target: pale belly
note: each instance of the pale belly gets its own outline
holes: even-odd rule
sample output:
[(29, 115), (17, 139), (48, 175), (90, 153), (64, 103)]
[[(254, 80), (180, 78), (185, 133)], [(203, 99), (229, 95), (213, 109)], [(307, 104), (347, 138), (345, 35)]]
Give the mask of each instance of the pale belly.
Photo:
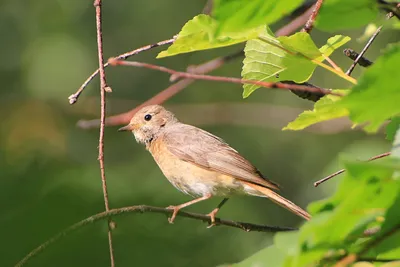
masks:
[[(208, 195), (225, 197), (229, 197), (235, 195), (243, 195), (247, 194), (259, 196), (264, 196), (261, 193), (251, 188), (244, 184), (239, 180), (230, 176), (215, 172), (198, 166), (190, 162), (180, 160), (174, 155), (167, 151), (162, 151), (166, 153), (158, 153), (155, 155), (152, 153), (153, 157), (163, 173), (173, 186), (184, 193), (194, 197), (198, 197)], [(163, 155), (162, 157), (157, 155)]]
[(171, 171), (168, 167), (160, 166), (161, 170), (173, 186), (174, 186), (179, 190), (186, 194), (196, 197), (207, 195), (212, 194), (210, 195), (217, 196), (228, 197), (232, 195), (246, 194), (242, 185), (239, 181), (231, 177), (213, 172), (199, 167), (193, 164), (186, 162), (179, 162), (180, 172)]

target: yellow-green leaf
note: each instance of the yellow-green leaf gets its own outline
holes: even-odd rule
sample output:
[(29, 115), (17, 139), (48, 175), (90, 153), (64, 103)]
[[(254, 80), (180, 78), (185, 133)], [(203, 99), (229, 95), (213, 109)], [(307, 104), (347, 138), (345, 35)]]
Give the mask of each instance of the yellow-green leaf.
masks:
[(257, 37), (264, 27), (254, 28), (238, 32), (226, 34), (222, 32), (215, 38), (215, 33), (219, 23), (214, 19), (207, 15), (202, 15), (194, 16), (194, 18), (186, 23), (178, 35), (174, 43), (166, 50), (159, 53), (157, 58), (161, 58), (184, 53), (228, 46), (247, 41), (248, 40)]
[[(316, 102), (313, 110), (309, 110), (305, 111), (298, 116), (294, 121), (290, 122), (287, 126), (282, 129), (285, 130), (301, 130), (314, 124), (325, 121), (346, 116), (348, 116), (348, 109), (334, 106), (334, 103), (340, 99), (340, 97), (331, 95), (326, 95)], [(348, 90), (335, 90), (335, 92), (343, 93), (348, 92)]]

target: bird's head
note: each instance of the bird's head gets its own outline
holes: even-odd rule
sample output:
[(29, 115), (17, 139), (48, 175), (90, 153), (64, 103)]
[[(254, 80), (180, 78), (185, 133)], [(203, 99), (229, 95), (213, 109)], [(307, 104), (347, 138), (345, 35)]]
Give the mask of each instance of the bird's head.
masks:
[(178, 121), (172, 112), (168, 111), (163, 107), (159, 105), (149, 105), (151, 106), (146, 106), (137, 111), (131, 120), (129, 124), (119, 129), (118, 131), (131, 131), (134, 135), (137, 142), (146, 144), (151, 142), (155, 138), (164, 130), (164, 128)]

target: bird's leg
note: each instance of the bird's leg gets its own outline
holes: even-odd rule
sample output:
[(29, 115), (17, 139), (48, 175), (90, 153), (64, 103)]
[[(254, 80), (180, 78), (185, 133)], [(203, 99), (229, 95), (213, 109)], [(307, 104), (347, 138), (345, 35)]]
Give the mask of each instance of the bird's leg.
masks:
[(169, 223), (173, 223), (178, 212), (181, 209), (196, 203), (200, 202), (204, 200), (206, 200), (212, 197), (212, 196), (213, 195), (209, 194), (196, 199), (190, 201), (176, 206), (168, 206), (167, 209), (172, 209), (173, 211), (172, 217), (168, 218)]
[(209, 226), (206, 228), (211, 228), (212, 226), (216, 225), (215, 222), (215, 217), (217, 213), (220, 209), (229, 199), (230, 198), (224, 198), (221, 202), (217, 207), (218, 208), (216, 208), (206, 215), (210, 216), (211, 222)]

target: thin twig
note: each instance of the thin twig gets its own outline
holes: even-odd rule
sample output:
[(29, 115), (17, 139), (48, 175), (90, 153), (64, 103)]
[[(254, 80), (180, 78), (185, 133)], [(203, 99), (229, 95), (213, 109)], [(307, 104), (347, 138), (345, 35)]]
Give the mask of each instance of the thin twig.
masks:
[[(345, 172), (345, 169), (342, 169), (324, 178), (319, 180), (314, 183), (314, 186), (317, 187), (322, 183), (327, 181), (344, 172)], [(376, 156), (370, 158), (366, 161), (371, 161), (385, 157), (390, 155), (392, 153), (390, 152), (387, 152), (380, 154)]]
[(363, 56), (372, 43), (380, 32), (382, 28), (382, 26), (380, 26), (371, 37), (361, 52), (350, 67), (347, 71), (346, 74), (350, 76), (355, 67), (359, 61), (362, 56), (363, 58)]
[[(164, 45), (173, 43), (175, 41), (175, 37), (170, 39), (165, 40), (152, 44), (144, 46), (128, 52), (122, 54), (117, 56), (116, 58), (121, 59), (126, 59), (130, 57), (138, 54), (142, 52), (150, 50), (150, 49)], [(92, 73), (76, 92), (68, 97), (70, 105), (76, 103), (79, 97), (83, 91), (87, 86), (93, 79), (95, 77), (99, 74), (100, 69), (98, 69)], [(102, 66), (105, 68), (109, 66), (109, 63), (106, 63)]]
[(322, 5), (323, 1), (324, 0), (318, 0), (314, 6), (313, 5), (313, 9), (312, 13), (309, 18), (305, 25), (301, 31), (309, 33), (313, 28), (314, 23), (320, 9)]
[(133, 61), (126, 61), (118, 60), (111, 58), (109, 60), (109, 64), (117, 66), (117, 65), (128, 66), (141, 67), (155, 70), (171, 74), (175, 78), (185, 78), (201, 80), (216, 81), (232, 83), (245, 84), (252, 84), (268, 88), (275, 88), (287, 90), (296, 90), (312, 92), (317, 93), (328, 94), (338, 96), (343, 96), (342, 94), (336, 93), (326, 89), (315, 87), (293, 84), (289, 84), (277, 82), (266, 82), (253, 80), (249, 80), (231, 77), (215, 76), (189, 73), (176, 71), (165, 67), (152, 64), (145, 63)]
[[(128, 123), (134, 114), (141, 108), (148, 105), (159, 104), (164, 102), (182, 90), (195, 81), (196, 80), (190, 79), (183, 79), (165, 89), (154, 96), (148, 100), (139, 105), (133, 109), (127, 112), (113, 116), (107, 117), (105, 122), (106, 126), (112, 126), (124, 124)], [(191, 73), (202, 74), (210, 72), (220, 67), (225, 63), (234, 59), (243, 54), (243, 51), (238, 51), (240, 52), (226, 57), (220, 57), (210, 61), (197, 66), (188, 66), (187, 71)], [(88, 129), (98, 127), (100, 122), (97, 118), (94, 120), (80, 120), (77, 124), (79, 128)]]
[[(352, 49), (348, 48), (343, 50), (344, 55), (345, 55), (354, 61), (360, 55)], [(374, 63), (363, 56), (359, 58), (358, 64), (363, 67), (368, 67), (372, 65)]]
[[(101, 16), (102, 12), (101, 7), (101, 0), (95, 0), (94, 5), (96, 12), (96, 24), (97, 34), (98, 56), (99, 61), (100, 83), (101, 108), (100, 131), (99, 137), (98, 158), (100, 166), (101, 177), (102, 183), (103, 193), (105, 208), (106, 212), (109, 211), (109, 204), (105, 172), (104, 163), (104, 132), (105, 128), (106, 106), (106, 91), (112, 91), (107, 89), (108, 87), (106, 83), (105, 73), (104, 68), (103, 54), (102, 31), (102, 20)], [(108, 236), (110, 256), (111, 267), (115, 266), (112, 235), (112, 224), (111, 217), (109, 217), (108, 226)]]
[[(151, 104), (161, 104), (195, 81), (191, 79), (185, 79), (170, 86), (148, 100), (144, 104), (148, 105)], [(220, 67), (224, 64), (244, 54), (243, 50), (227, 56), (215, 58), (215, 59), (200, 65), (194, 68), (193, 73), (204, 74), (212, 71)], [(312, 6), (299, 16), (297, 17), (286, 25), (276, 31), (276, 36), (283, 36), (288, 35), (294, 32), (304, 24), (313, 11), (314, 7)], [(126, 124), (132, 117), (135, 114), (139, 107), (135, 107), (135, 108), (127, 112), (106, 118), (106, 126), (112, 126)], [(132, 55), (148, 50), (151, 48), (170, 43), (173, 43), (174, 39), (170, 39), (168, 40), (162, 41), (154, 45), (146, 46), (118, 56), (116, 59), (125, 59)], [(77, 124), (80, 128), (88, 129), (99, 126), (99, 119), (93, 120), (80, 120)], [(301, 97), (309, 100), (316, 101), (311, 99), (319, 99), (323, 94), (315, 93), (315, 97), (312, 96), (312, 93), (308, 93), (309, 97)], [(84, 88), (98, 72), (98, 69), (85, 82), (80, 88)], [(106, 68), (110, 63), (105, 63)], [(206, 70), (207, 66), (209, 66), (209, 70)], [(193, 71), (188, 69), (188, 73)], [(295, 93), (300, 91), (291, 91)], [(204, 72), (199, 70), (204, 69)]]
[[(72, 225), (54, 236), (30, 252), (20, 261), (16, 265), (16, 267), (22, 266), (30, 259), (38, 254), (50, 245), (61, 238), (66, 236), (72, 232), (79, 229), (84, 226), (91, 224), (100, 220), (121, 215), (128, 213), (142, 213), (149, 212), (170, 215), (173, 211), (169, 209), (144, 205), (139, 205), (137, 206), (133, 206), (114, 209), (93, 215)], [(215, 218), (216, 227), (220, 225), (230, 227), (237, 228), (248, 232), (252, 231), (261, 232), (273, 232), (292, 231), (297, 230), (296, 228), (275, 226), (261, 225), (243, 222), (239, 222), (217, 218)], [(211, 224), (210, 216), (201, 214), (179, 211), (178, 216), (199, 220)]]
[(336, 70), (342, 72), (344, 71), (328, 56), (324, 54), (322, 54), (322, 55), (327, 62)]

